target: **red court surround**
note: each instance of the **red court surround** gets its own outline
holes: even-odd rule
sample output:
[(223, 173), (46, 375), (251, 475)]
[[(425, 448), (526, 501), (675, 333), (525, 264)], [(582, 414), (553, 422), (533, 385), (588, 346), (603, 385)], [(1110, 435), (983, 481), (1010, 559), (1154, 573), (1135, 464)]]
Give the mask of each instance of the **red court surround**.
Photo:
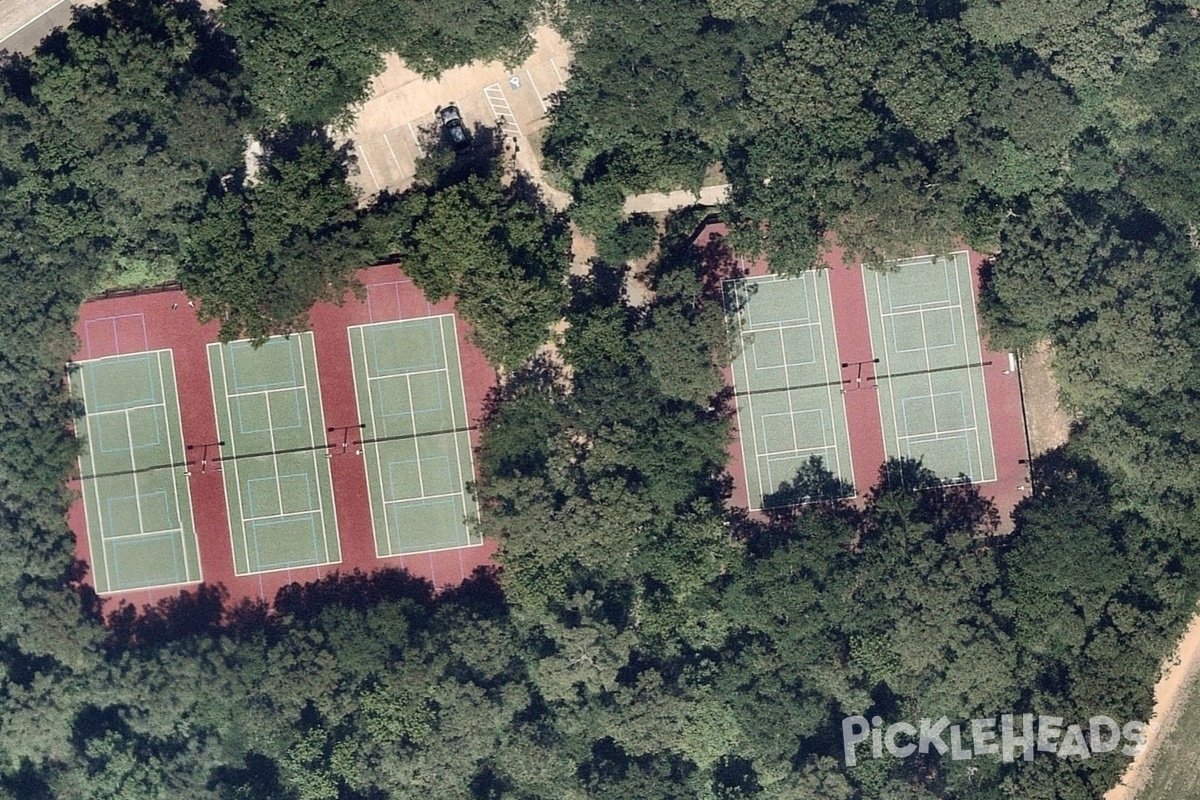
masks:
[[(1030, 485), (1027, 464), (1027, 450), (1018, 374), (1010, 368), (1009, 353), (992, 351), (983, 341), (983, 370), (998, 479), (977, 485), (982, 495), (991, 498), (1002, 515), (1001, 530), (1011, 529), (1010, 512), (1029, 493)], [(829, 272), (839, 362), (846, 363), (870, 361), (873, 357), (861, 264), (849, 261), (843, 250), (830, 239), (823, 259)], [(875, 486), (886, 454), (876, 391), (869, 387), (875, 374), (873, 364), (864, 364), (862, 389), (856, 388), (857, 367), (842, 370), (845, 403), (850, 439), (854, 482), (860, 496)], [(732, 505), (750, 507), (739, 431), (735, 422), (734, 438), (730, 447), (730, 472), (733, 482)], [(710, 223), (700, 231), (695, 244), (702, 246), (729, 233), (724, 223)], [(767, 274), (771, 271), (764, 259), (751, 263), (739, 259), (740, 273), (747, 278)], [(973, 290), (978, 298), (982, 255), (969, 250)], [(726, 385), (734, 386), (731, 367), (724, 370)]]
[[(235, 576), (222, 475), (210, 465), (206, 473), (193, 466), (189, 480), (204, 583), (225, 585), (233, 602), (246, 598), (273, 601), (278, 590), (288, 584), (311, 582), (335, 573), (370, 572), (383, 568), (403, 568), (439, 587), (458, 584), (480, 565), (489, 564), (496, 542), (444, 551), (383, 558), (376, 558), (364, 463), (352, 448), (341, 454), (342, 432), (328, 434), (334, 455), (330, 458), (342, 561), (337, 564), (242, 576)], [(182, 291), (163, 291), (100, 299), (84, 303), (75, 329), (82, 343), (75, 360), (166, 348), (173, 349), (184, 440), (191, 445), (218, 441), (206, 346), (217, 340), (218, 324), (201, 325)], [(356, 276), (367, 289), (363, 302), (350, 297), (343, 306), (322, 303), (311, 309), (310, 320), (315, 342), (320, 391), (327, 428), (359, 424), (347, 330), (352, 325), (453, 313), (452, 299), (432, 305), (395, 265), (364, 269)], [(465, 324), (459, 318), (457, 328), (472, 447), (478, 447), (478, 426), (488, 391), (494, 386), (496, 375), (478, 348), (467, 340)], [(107, 594), (106, 613), (125, 601), (139, 606), (177, 595), (181, 588), (195, 588), (199, 584)], [(69, 484), (77, 496), (68, 513), (79, 559), (91, 561), (78, 479)]]

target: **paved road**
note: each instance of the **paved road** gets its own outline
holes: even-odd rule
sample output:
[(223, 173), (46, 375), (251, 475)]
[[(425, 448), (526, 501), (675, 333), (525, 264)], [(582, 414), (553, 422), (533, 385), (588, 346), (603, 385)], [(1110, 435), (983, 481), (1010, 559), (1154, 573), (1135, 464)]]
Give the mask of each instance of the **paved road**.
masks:
[(96, 5), (100, 0), (0, 0), (0, 48), (12, 52), (28, 53), (54, 28), (67, 26), (71, 20), (71, 9), (73, 5)]

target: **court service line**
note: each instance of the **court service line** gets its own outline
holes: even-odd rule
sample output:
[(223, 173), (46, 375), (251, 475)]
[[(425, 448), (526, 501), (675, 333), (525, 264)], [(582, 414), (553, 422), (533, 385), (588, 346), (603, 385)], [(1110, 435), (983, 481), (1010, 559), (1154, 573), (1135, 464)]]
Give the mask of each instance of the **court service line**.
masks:
[[(276, 485), (279, 507), (282, 513), (283, 504), (282, 491), (282, 485), (280, 480), (281, 470), (278, 461), (277, 449), (275, 440), (272, 414), (269, 402), (265, 402), (266, 411), (268, 435), (271, 447), (271, 455), (274, 471), (274, 481)], [(257, 551), (257, 538), (256, 540), (256, 553)], [(257, 515), (254, 519), (258, 519)]]
[[(356, 352), (361, 357), (364, 378), (370, 401), (370, 376), (366, 353), (364, 326), (355, 326), (347, 329), (348, 339), (350, 344), (356, 412), (361, 414), (362, 405), (359, 390), (359, 373), (354, 367), (354, 357)], [(372, 488), (368, 477), (368, 504), (371, 515), (372, 532), (377, 556), (380, 556), (377, 537), (375, 537), (377, 520)], [(368, 447), (374, 450), (378, 465), (378, 452), (380, 448), (379, 443), (367, 444), (367, 431), (364, 427), (362, 436), (364, 453)], [(381, 501), (386, 505), (386, 498), (382, 494), (382, 474), (380, 470), (376, 479), (381, 496)], [(374, 438), (376, 421), (372, 404), (370, 421), (372, 438)], [(354, 339), (354, 333), (358, 334), (358, 347), (356, 351)], [(386, 507), (384, 518), (385, 538), (388, 534), (386, 527)], [(364, 459), (364, 468), (367, 460)]]
[(831, 447), (825, 434), (829, 431), (823, 428), (823, 440), (826, 443), (822, 446), (818, 446), (775, 451), (762, 454), (764, 459), (777, 461), (803, 454), (822, 452), (828, 451)]
[(411, 386), (411, 382), (405, 375), (405, 380), (412, 426), (413, 430), (413, 439), (416, 456), (417, 466), (417, 473), (421, 495), (425, 495), (421, 462), (420, 449), (418, 441), (416, 423), (416, 415)]
[[(134, 487), (134, 492), (135, 506), (137, 510), (139, 531), (145, 532), (146, 528), (144, 523), (141, 505), (141, 490), (138, 484), (136, 471), (132, 476)], [(136, 469), (136, 454), (132, 446), (132, 432), (131, 423), (128, 413), (125, 417), (128, 441), (130, 442), (130, 458), (132, 466)]]
[[(322, 399), (320, 393), (319, 367), (316, 356), (315, 336), (310, 331), (306, 337), (297, 341), (301, 357), (301, 372), (305, 385), (304, 394), (310, 429), (311, 457), (317, 489), (318, 511), (320, 520), (322, 544), (325, 552), (325, 564), (342, 562), (342, 552), (337, 528), (336, 509), (336, 501), (332, 487), (332, 469), (327, 459), (324, 466), (329, 472), (330, 487), (329, 510), (332, 514), (333, 534), (337, 543), (338, 560), (334, 562), (330, 550), (329, 527), (326, 523), (325, 497), (322, 491), (322, 480), (321, 463), (317, 456), (317, 447), (316, 436), (319, 430), (327, 449), (328, 444)], [(308, 360), (303, 342), (311, 343), (312, 366), (314, 380), (311, 390), (308, 375)], [(312, 393), (315, 389), (318, 402), (317, 410), (319, 418), (314, 421), (313, 416)]]
[(918, 439), (927, 439), (932, 436), (934, 440), (938, 440), (960, 436), (965, 433), (969, 433), (973, 431), (977, 431), (977, 427), (973, 426), (968, 426), (956, 429), (935, 430), (927, 433), (910, 434), (900, 437), (905, 440)]
[(956, 303), (947, 302), (936, 304), (927, 304), (919, 306), (911, 306), (907, 307), (908, 310), (881, 312), (880, 316), (885, 318), (910, 315), (916, 313), (923, 314), (928, 311), (962, 309), (962, 302)]
[[(956, 286), (959, 298), (960, 319), (964, 333), (964, 351), (969, 359), (969, 341), (973, 340), (979, 348), (982, 362), (983, 350), (979, 337), (978, 320), (975, 310), (973, 287), (970, 295), (973, 323), (972, 327), (968, 327), (965, 318), (965, 305), (963, 298), (961, 270), (957, 269), (959, 253), (954, 253), (955, 263)], [(973, 375), (971, 370), (968, 370), (968, 382), (971, 393), (972, 416), (977, 430), (976, 441), (977, 454), (980, 460), (980, 471), (984, 468), (982, 453), (982, 436), (978, 434), (979, 424)], [(996, 461), (990, 416), (988, 416), (988, 443), (992, 456), (992, 481), (1000, 478)], [(984, 415), (990, 415), (987, 399), (986, 381), (981, 381), (980, 392), (982, 398)], [(966, 259), (968, 280), (970, 280), (970, 266), (969, 255), (963, 255)], [(979, 481), (983, 482), (984, 475), (979, 475)]]
[[(456, 427), (456, 412), (449, 372), (450, 356), (446, 341), (446, 327), (443, 319), (438, 322), (443, 352), (443, 359), (446, 366), (445, 370), (447, 394), (450, 406), (450, 423), (452, 427)], [(458, 477), (457, 484), (458, 490), (455, 494), (461, 495), (461, 501), (460, 505), (464, 516), (464, 525), (469, 512), (466, 504), (465, 489), (462, 472), (463, 468), (459, 438), (459, 434), (456, 433), (452, 435), (455, 451), (455, 471)], [(465, 392), (462, 396), (465, 407)], [(470, 540), (470, 535), (468, 530), (468, 543)], [(460, 375), (462, 368), (459, 362)], [(472, 481), (474, 477), (472, 473)]]
[[(741, 402), (736, 399), (736, 371), (730, 369), (735, 381), (735, 417), (738, 433), (739, 446), (742, 454), (743, 470), (746, 479), (747, 503), (749, 510), (759, 510), (760, 506), (755, 504), (749, 484), (749, 460), (745, 435), (746, 429), (742, 424)], [(722, 282), (723, 306), (727, 328), (731, 314), (728, 305), (728, 298), (732, 294), (737, 303), (738, 287), (743, 284), (740, 279), (727, 279)], [(746, 350), (744, 338), (744, 329), (740, 322), (743, 314), (740, 306), (735, 309), (739, 331), (739, 343), (741, 352), (736, 356), (741, 359), (744, 377), (748, 390), (748, 375), (746, 371)], [(746, 394), (747, 413), (751, 420), (751, 436), (755, 437), (751, 394)], [(754, 474), (759, 475), (759, 470), (756, 439), (752, 439), (754, 450)], [(730, 291), (726, 291), (726, 284), (733, 284)], [(761, 491), (761, 474), (758, 487)], [(760, 490), (759, 496), (761, 504), (762, 494)]]
[[(225, 403), (227, 411), (227, 423), (229, 427), (229, 446), (234, 459), (233, 482), (237, 495), (240, 522), (238, 527), (243, 541), (243, 550), (246, 572), (241, 574), (253, 574), (250, 563), (250, 548), (246, 530), (248, 518), (245, 512), (241, 489), (242, 485), (237, 458), (236, 435), (229, 392), (230, 387), (226, 362), (226, 353), (222, 348), (229, 347), (228, 356), (233, 357), (232, 345), (221, 345), (217, 345), (221, 368), (223, 385), (222, 390), (225, 394)], [(233, 527), (231, 523), (231, 547), (233, 547)], [(228, 496), (228, 485), (226, 482), (227, 507), (229, 507)], [(235, 556), (235, 573), (237, 572)]]
[[(385, 473), (382, 467), (381, 448), (377, 443), (374, 448), (377, 467), (377, 480), (381, 498), (385, 504), (383, 519), (383, 524), (388, 556), (395, 555), (392, 551), (392, 543), (390, 519), (386, 512), (386, 504), (387, 494), (385, 490), (384, 477)], [(360, 326), (361, 346), (361, 353), (363, 358), (364, 370), (368, 379), (367, 384), (368, 401), (373, 429), (377, 427), (379, 418), (376, 413), (373, 394), (370, 389), (370, 365), (366, 346), (365, 333)], [(377, 556), (383, 556), (379, 551), (379, 543), (377, 539), (376, 544)]]
[[(173, 467), (170, 471), (176, 505), (177, 519), (179, 523), (180, 543), (183, 554), (184, 579), (188, 579), (188, 549), (184, 534), (184, 521), (181, 507), (183, 500), (180, 493), (177, 472)], [(164, 417), (167, 417), (166, 410), (165, 373), (163, 366), (163, 351), (159, 351), (158, 356), (160, 387)], [(167, 430), (166, 435), (168, 446), (169, 463), (175, 464), (173, 441), (173, 427), (169, 418), (166, 420)], [(169, 355), (175, 387), (175, 402), (180, 432), (182, 432), (182, 417), (179, 405), (178, 386), (174, 379), (173, 358), (173, 351), (167, 351)], [(190, 487), (185, 483), (184, 492), (187, 496), (188, 516), (192, 516), (191, 509)], [(200, 572), (200, 565), (198, 560), (197, 567)], [(192, 519), (193, 528), (194, 530), (194, 519)]]
[[(901, 446), (899, 428), (899, 414), (896, 407), (895, 390), (888, 386), (889, 400), (893, 415), (892, 434), (896, 444), (895, 457), (899, 458), (902, 451)], [(879, 320), (881, 336), (885, 341), (882, 342), (882, 350), (880, 356), (885, 367), (885, 373), (890, 373), (890, 356), (887, 345), (887, 333), (885, 321), (881, 319)], [(883, 295), (878, 272), (872, 270), (876, 286), (877, 306), (876, 313), (882, 312), (883, 306)], [(880, 401), (882, 417), (882, 397)], [(890, 286), (889, 288), (889, 301), (890, 299)]]
[(134, 406), (104, 409), (91, 412), (95, 416), (99, 416), (107, 414), (117, 414), (135, 411), (164, 407), (164, 402), (156, 402), (154, 403), (142, 404)]
[[(311, 447), (312, 471), (313, 480), (317, 480), (317, 509), (311, 509), (306, 513), (316, 513), (320, 518), (320, 542), (325, 552), (325, 561), (329, 561), (329, 535), (325, 528), (325, 499), (320, 488), (320, 465), (317, 461), (317, 431), (316, 420), (312, 419), (312, 393), (308, 384), (308, 363), (305, 357), (305, 344), (307, 337), (297, 337), (295, 346), (300, 354), (300, 377), (304, 382), (304, 388), (296, 390), (304, 393), (304, 406), (305, 414), (308, 418), (308, 443)], [(282, 475), (276, 471), (275, 479), (280, 485), (280, 513), (283, 513), (283, 482), (279, 480)], [(326, 445), (330, 444), (323, 419), (319, 429)], [(313, 341), (313, 367), (317, 362), (317, 343)], [(320, 381), (316, 380), (318, 399), (320, 398)], [(317, 530), (314, 526), (312, 535), (317, 535)], [(341, 542), (338, 542), (338, 552), (341, 552)], [(329, 468), (329, 461), (324, 464)], [(330, 481), (335, 477), (330, 474)], [(311, 493), (307, 498), (312, 500)]]
[[(786, 395), (788, 402), (788, 412), (790, 425), (793, 435), (793, 441), (792, 443), (794, 448), (799, 446), (798, 433), (796, 426), (796, 413), (794, 408), (793, 395), (793, 391), (788, 391)], [(785, 364), (787, 363), (787, 357), (786, 346), (781, 335), (780, 339), (781, 351), (781, 355)], [(784, 371), (785, 382), (789, 378), (786, 367), (785, 366)]]
[(430, 369), (409, 371), (371, 377), (367, 380), (383, 380), (396, 377), (405, 376), (422, 375), (448, 372), (448, 367)]
[(285, 518), (312, 516), (316, 515), (320, 512), (314, 509), (305, 511), (291, 512), (282, 512), (275, 514), (270, 514), (248, 518), (246, 522), (257, 523), (267, 521), (277, 520)]
[[(934, 405), (935, 391), (932, 380), (932, 366), (930, 355), (924, 311), (920, 311), (922, 337), (926, 367), (926, 381), (929, 388), (930, 408), (933, 427), (935, 434), (938, 428), (938, 423), (936, 409)], [(907, 420), (906, 416), (906, 435), (912, 435), (908, 433)]]
[(458, 491), (431, 495), (424, 495), (420, 497), (385, 501), (386, 504), (396, 505), (403, 504), (415, 504), (430, 500), (437, 500), (449, 498), (457, 498), (462, 496), (464, 492)]
[[(759, 498), (759, 509), (767, 493), (766, 479), (763, 474), (763, 468), (762, 459), (766, 457), (759, 453), (758, 424), (760, 419), (755, 409), (752, 397), (748, 397), (748, 410), (751, 420), (751, 430), (753, 446), (754, 468), (757, 481), (757, 494)], [(745, 381), (747, 386), (752, 385), (750, 375), (749, 356), (753, 355), (757, 363), (757, 356), (754, 347), (753, 333), (751, 335), (749, 353), (744, 347), (742, 357), (742, 367)], [(749, 326), (750, 322), (748, 303), (742, 305), (739, 309), (739, 315)], [(765, 439), (762, 446), (766, 448)]]
[[(813, 292), (817, 310), (817, 319), (821, 336), (821, 352), (826, 382), (827, 401), (830, 418), (830, 425), (836, 427), (837, 422), (836, 415), (835, 402), (830, 381), (830, 372), (828, 344), (822, 310), (822, 302), (819, 296), (817, 283), (818, 278), (814, 273), (813, 284)], [(834, 435), (834, 452), (838, 479), (844, 479), (837, 438), (836, 429)], [(846, 416), (844, 395), (839, 393), (838, 397), (841, 402), (843, 422)], [(830, 329), (835, 331), (834, 325), (831, 292), (830, 295)], [(837, 353), (835, 344), (833, 356), (841, 363)], [(821, 276), (828, 282), (828, 274), (823, 272)], [(848, 429), (847, 432), (847, 445), (848, 451), (850, 446)], [(853, 464), (852, 454), (848, 452), (851, 465)], [(853, 484), (853, 473), (850, 480)]]
[[(154, 536), (160, 536), (166, 534), (180, 534), (183, 532), (181, 528), (169, 528), (161, 531), (141, 531), (136, 533), (113, 537), (108, 540), (111, 542), (120, 542), (128, 540), (144, 538)], [(178, 581), (170, 585), (177, 585), (189, 583), (194, 583), (195, 581), (186, 580), (184, 581)], [(152, 584), (148, 587), (156, 587), (160, 584)]]
[[(764, 478), (760, 460), (758, 433), (757, 426), (758, 418), (753, 406), (753, 400), (751, 396), (747, 396), (748, 402), (748, 410), (751, 420), (751, 429), (755, 470), (757, 478), (757, 493), (761, 499), (766, 495)], [(750, 386), (750, 374), (747, 353), (743, 348), (742, 359), (742, 367), (746, 384)], [(752, 339), (749, 346), (753, 351), (754, 343)]]
[(303, 386), (298, 387), (294, 383), (289, 386), (279, 386), (268, 388), (264, 388), (228, 393), (227, 396), (232, 398), (256, 395), (267, 395), (280, 392), (293, 391), (304, 388)]
[[(457, 332), (457, 319), (452, 315), (446, 315), (453, 334), (452, 340), (454, 351), (455, 362), (458, 366), (461, 409), (463, 415), (462, 424), (462, 431), (455, 430), (456, 437), (460, 432), (467, 432), (468, 440), (468, 464), (470, 481), (474, 482), (476, 478), (474, 458), (474, 448), (470, 446), (469, 432), (471, 428), (471, 424), (466, 396), (464, 371), (462, 365)], [(474, 509), (475, 520), (479, 518), (479, 505), (477, 496), (472, 493), (471, 504)], [(467, 504), (466, 487), (464, 486), (462, 494), (464, 511), (470, 511)], [(471, 526), (467, 525), (467, 542), (465, 546), (472, 546)], [(482, 544), (482, 536), (478, 543)]]

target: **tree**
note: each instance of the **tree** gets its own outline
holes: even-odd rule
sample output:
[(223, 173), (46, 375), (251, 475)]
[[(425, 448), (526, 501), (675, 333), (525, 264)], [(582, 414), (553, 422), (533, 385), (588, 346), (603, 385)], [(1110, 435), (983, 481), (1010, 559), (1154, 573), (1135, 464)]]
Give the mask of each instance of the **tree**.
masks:
[(973, 0), (962, 14), (963, 24), (973, 37), (993, 47), (1018, 43), (1036, 53), (1056, 75), (1081, 92), (1102, 93), (1110, 89), (1112, 80), (1124, 70), (1153, 63), (1159, 54), (1159, 35), (1154, 32), (1154, 12), (1144, 0), (1066, 0), (1062, 2), (1038, 2), (1034, 0), (1001, 3), (990, 0)]
[(1163, 57), (1149, 67), (1124, 75), (1112, 103), (1115, 123), (1112, 135), (1114, 148), (1122, 163), (1126, 188), (1149, 207), (1186, 231), (1196, 247), (1199, 203), (1195, 181), (1190, 178), (1200, 167), (1187, 133), (1197, 125), (1197, 109), (1187, 89), (1200, 78), (1200, 41), (1197, 37), (1193, 10), (1191, 14), (1182, 11), (1168, 18), (1161, 29), (1169, 57)]
[(455, 295), (458, 309), (473, 326), (472, 337), (494, 366), (513, 372), (525, 363), (537, 348), (550, 339), (550, 327), (560, 318), (565, 299), (564, 280), (568, 265), (565, 220), (547, 207), (534, 186), (521, 175), (502, 185), (499, 163), (492, 163), (481, 173), (444, 187), (420, 186), (406, 194), (388, 214), (392, 219), (396, 246), (407, 273), (432, 301)]
[(290, 332), (304, 326), (309, 308), (319, 300), (338, 302), (353, 288), (353, 272), (371, 260), (360, 233), (354, 193), (346, 182), (346, 153), (315, 132), (298, 130), (265, 141), (259, 174), (221, 188), (209, 196), (187, 242), (181, 279), (188, 294), (198, 300), (201, 320), (220, 320), (223, 341), (244, 337), (260, 343), (272, 335)]
[(30, 253), (52, 248), (79, 250), (88, 266), (88, 289), (170, 279), (178, 268), (181, 243), (204, 198), (206, 183), (241, 161), (243, 106), (228, 41), (196, 7), (185, 3), (153, 3), (146, 0), (118, 0), (103, 7), (81, 11), (74, 25), (49, 37), (30, 60), (11, 58), (4, 63), (4, 141), (13, 157), (7, 161), (7, 181), (19, 192), (24, 228), (44, 243)]
[(219, 13), (222, 25), (236, 41), (240, 63), (248, 73), (249, 99), (261, 122), (268, 127), (346, 125), (353, 119), (353, 106), (367, 100), (370, 78), (383, 69), (381, 29), (391, 23), (388, 6), (357, 0), (329, 4), (312, 0), (232, 0), (222, 5)]

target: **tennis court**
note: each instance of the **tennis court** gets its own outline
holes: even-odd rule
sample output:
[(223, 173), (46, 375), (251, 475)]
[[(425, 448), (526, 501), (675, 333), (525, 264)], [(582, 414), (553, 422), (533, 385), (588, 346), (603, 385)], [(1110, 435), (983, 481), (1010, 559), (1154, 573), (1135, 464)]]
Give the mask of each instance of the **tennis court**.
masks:
[(359, 416), (364, 422), (363, 447), (377, 555), (383, 557), (480, 544), (482, 539), (470, 529), (466, 520), (476, 514), (475, 503), (467, 498), (466, 484), (473, 474), (472, 452), (454, 318), (451, 314), (357, 326), (348, 328)]
[(726, 307), (739, 338), (733, 365), (739, 431), (751, 509), (761, 508), (765, 497), (796, 477), (797, 471), (815, 456), (821, 458), (826, 469), (848, 484), (853, 482), (849, 437), (838, 357), (828, 276), (824, 271), (812, 271), (793, 277), (773, 275), (725, 282)]
[(71, 389), (84, 408), (75, 430), (86, 442), (80, 457), (81, 480), (94, 585), (98, 593), (183, 584), (202, 580), (189, 489), (187, 483), (179, 404), (171, 350), (160, 350), (81, 361), (71, 375)]
[(880, 360), (877, 373), (878, 396), (887, 457), (916, 457), (945, 480), (968, 478), (978, 483), (997, 479), (984, 380), (982, 355), (968, 255), (964, 252), (945, 257), (921, 257), (894, 263), (885, 271), (863, 270), (873, 351)]
[(223, 444), (222, 470), (231, 529), (235, 573), (241, 575), (340, 562), (340, 555), (324, 421), (317, 378), (313, 334), (304, 332), (287, 338), (275, 336), (256, 349), (246, 341), (207, 345), (218, 432)]

